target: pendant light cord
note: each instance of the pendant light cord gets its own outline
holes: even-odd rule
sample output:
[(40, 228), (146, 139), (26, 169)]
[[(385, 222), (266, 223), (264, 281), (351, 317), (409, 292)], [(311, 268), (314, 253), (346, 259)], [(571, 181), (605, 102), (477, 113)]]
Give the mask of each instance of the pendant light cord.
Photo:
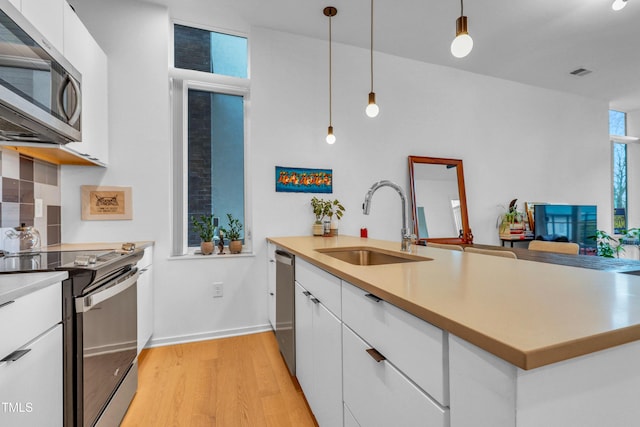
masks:
[(461, 0), (461, 14), (459, 15), (464, 16), (464, 12), (463, 10), (464, 6), (463, 4), (463, 0)]
[(332, 18), (333, 17), (329, 16), (329, 126), (332, 126)]
[(373, 92), (374, 71), (373, 70), (373, 38), (374, 32), (373, 28), (374, 24), (374, 0), (371, 0), (371, 9), (370, 36), (370, 64), (371, 84), (371, 88), (370, 92)]

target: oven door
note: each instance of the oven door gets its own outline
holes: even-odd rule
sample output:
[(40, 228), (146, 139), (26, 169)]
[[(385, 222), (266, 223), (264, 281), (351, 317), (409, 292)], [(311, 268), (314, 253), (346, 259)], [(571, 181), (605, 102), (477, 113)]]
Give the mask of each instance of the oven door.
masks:
[(77, 397), (82, 406), (77, 414), (79, 420), (83, 420), (83, 426), (93, 426), (103, 411), (135, 360), (137, 352), (137, 286), (138, 270), (133, 269), (95, 289), (91, 293), (75, 299), (78, 324), (81, 328), (82, 343), (81, 348), (82, 365), (78, 367), (78, 385), (82, 387), (82, 394)]

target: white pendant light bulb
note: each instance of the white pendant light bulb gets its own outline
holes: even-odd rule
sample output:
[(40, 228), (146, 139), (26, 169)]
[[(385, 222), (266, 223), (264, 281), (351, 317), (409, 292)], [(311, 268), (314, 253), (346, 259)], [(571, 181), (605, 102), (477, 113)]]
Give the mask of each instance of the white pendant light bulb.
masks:
[(627, 2), (627, 0), (615, 0), (612, 5), (612, 8), (614, 11), (618, 11), (622, 9), (626, 6)]
[(326, 138), (326, 142), (331, 145), (332, 143), (333, 145), (336, 141), (336, 138), (334, 134), (333, 133), (333, 127), (331, 126), (328, 127), (328, 132)]
[(372, 118), (376, 117), (379, 113), (379, 108), (376, 103), (375, 100), (375, 94), (376, 93), (373, 92), (369, 93), (369, 101), (365, 111), (367, 116), (371, 118)]
[(473, 48), (473, 39), (469, 35), (467, 29), (467, 16), (460, 16), (456, 22), (456, 36), (451, 45), (451, 52), (453, 56), (457, 58), (461, 58), (466, 57), (470, 53)]

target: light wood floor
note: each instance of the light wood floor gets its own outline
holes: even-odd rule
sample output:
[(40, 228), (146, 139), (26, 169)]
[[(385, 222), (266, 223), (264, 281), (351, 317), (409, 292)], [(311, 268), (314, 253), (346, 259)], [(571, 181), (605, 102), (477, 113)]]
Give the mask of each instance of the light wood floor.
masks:
[(122, 423), (122, 427), (147, 426), (258, 427), (262, 426), (285, 427), (317, 426), (296, 380), (291, 377), (278, 350), (277, 343), (273, 331), (237, 337), (148, 349), (143, 351), (139, 358), (139, 383), (138, 390)]

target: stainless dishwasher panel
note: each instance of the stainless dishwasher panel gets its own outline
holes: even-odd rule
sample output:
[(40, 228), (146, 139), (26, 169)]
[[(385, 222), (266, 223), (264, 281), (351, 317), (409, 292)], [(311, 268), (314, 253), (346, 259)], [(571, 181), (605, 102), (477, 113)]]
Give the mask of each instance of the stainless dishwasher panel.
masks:
[(276, 336), (280, 351), (284, 358), (291, 375), (295, 376), (295, 265), (295, 257), (291, 254), (281, 250), (275, 250), (276, 268)]

